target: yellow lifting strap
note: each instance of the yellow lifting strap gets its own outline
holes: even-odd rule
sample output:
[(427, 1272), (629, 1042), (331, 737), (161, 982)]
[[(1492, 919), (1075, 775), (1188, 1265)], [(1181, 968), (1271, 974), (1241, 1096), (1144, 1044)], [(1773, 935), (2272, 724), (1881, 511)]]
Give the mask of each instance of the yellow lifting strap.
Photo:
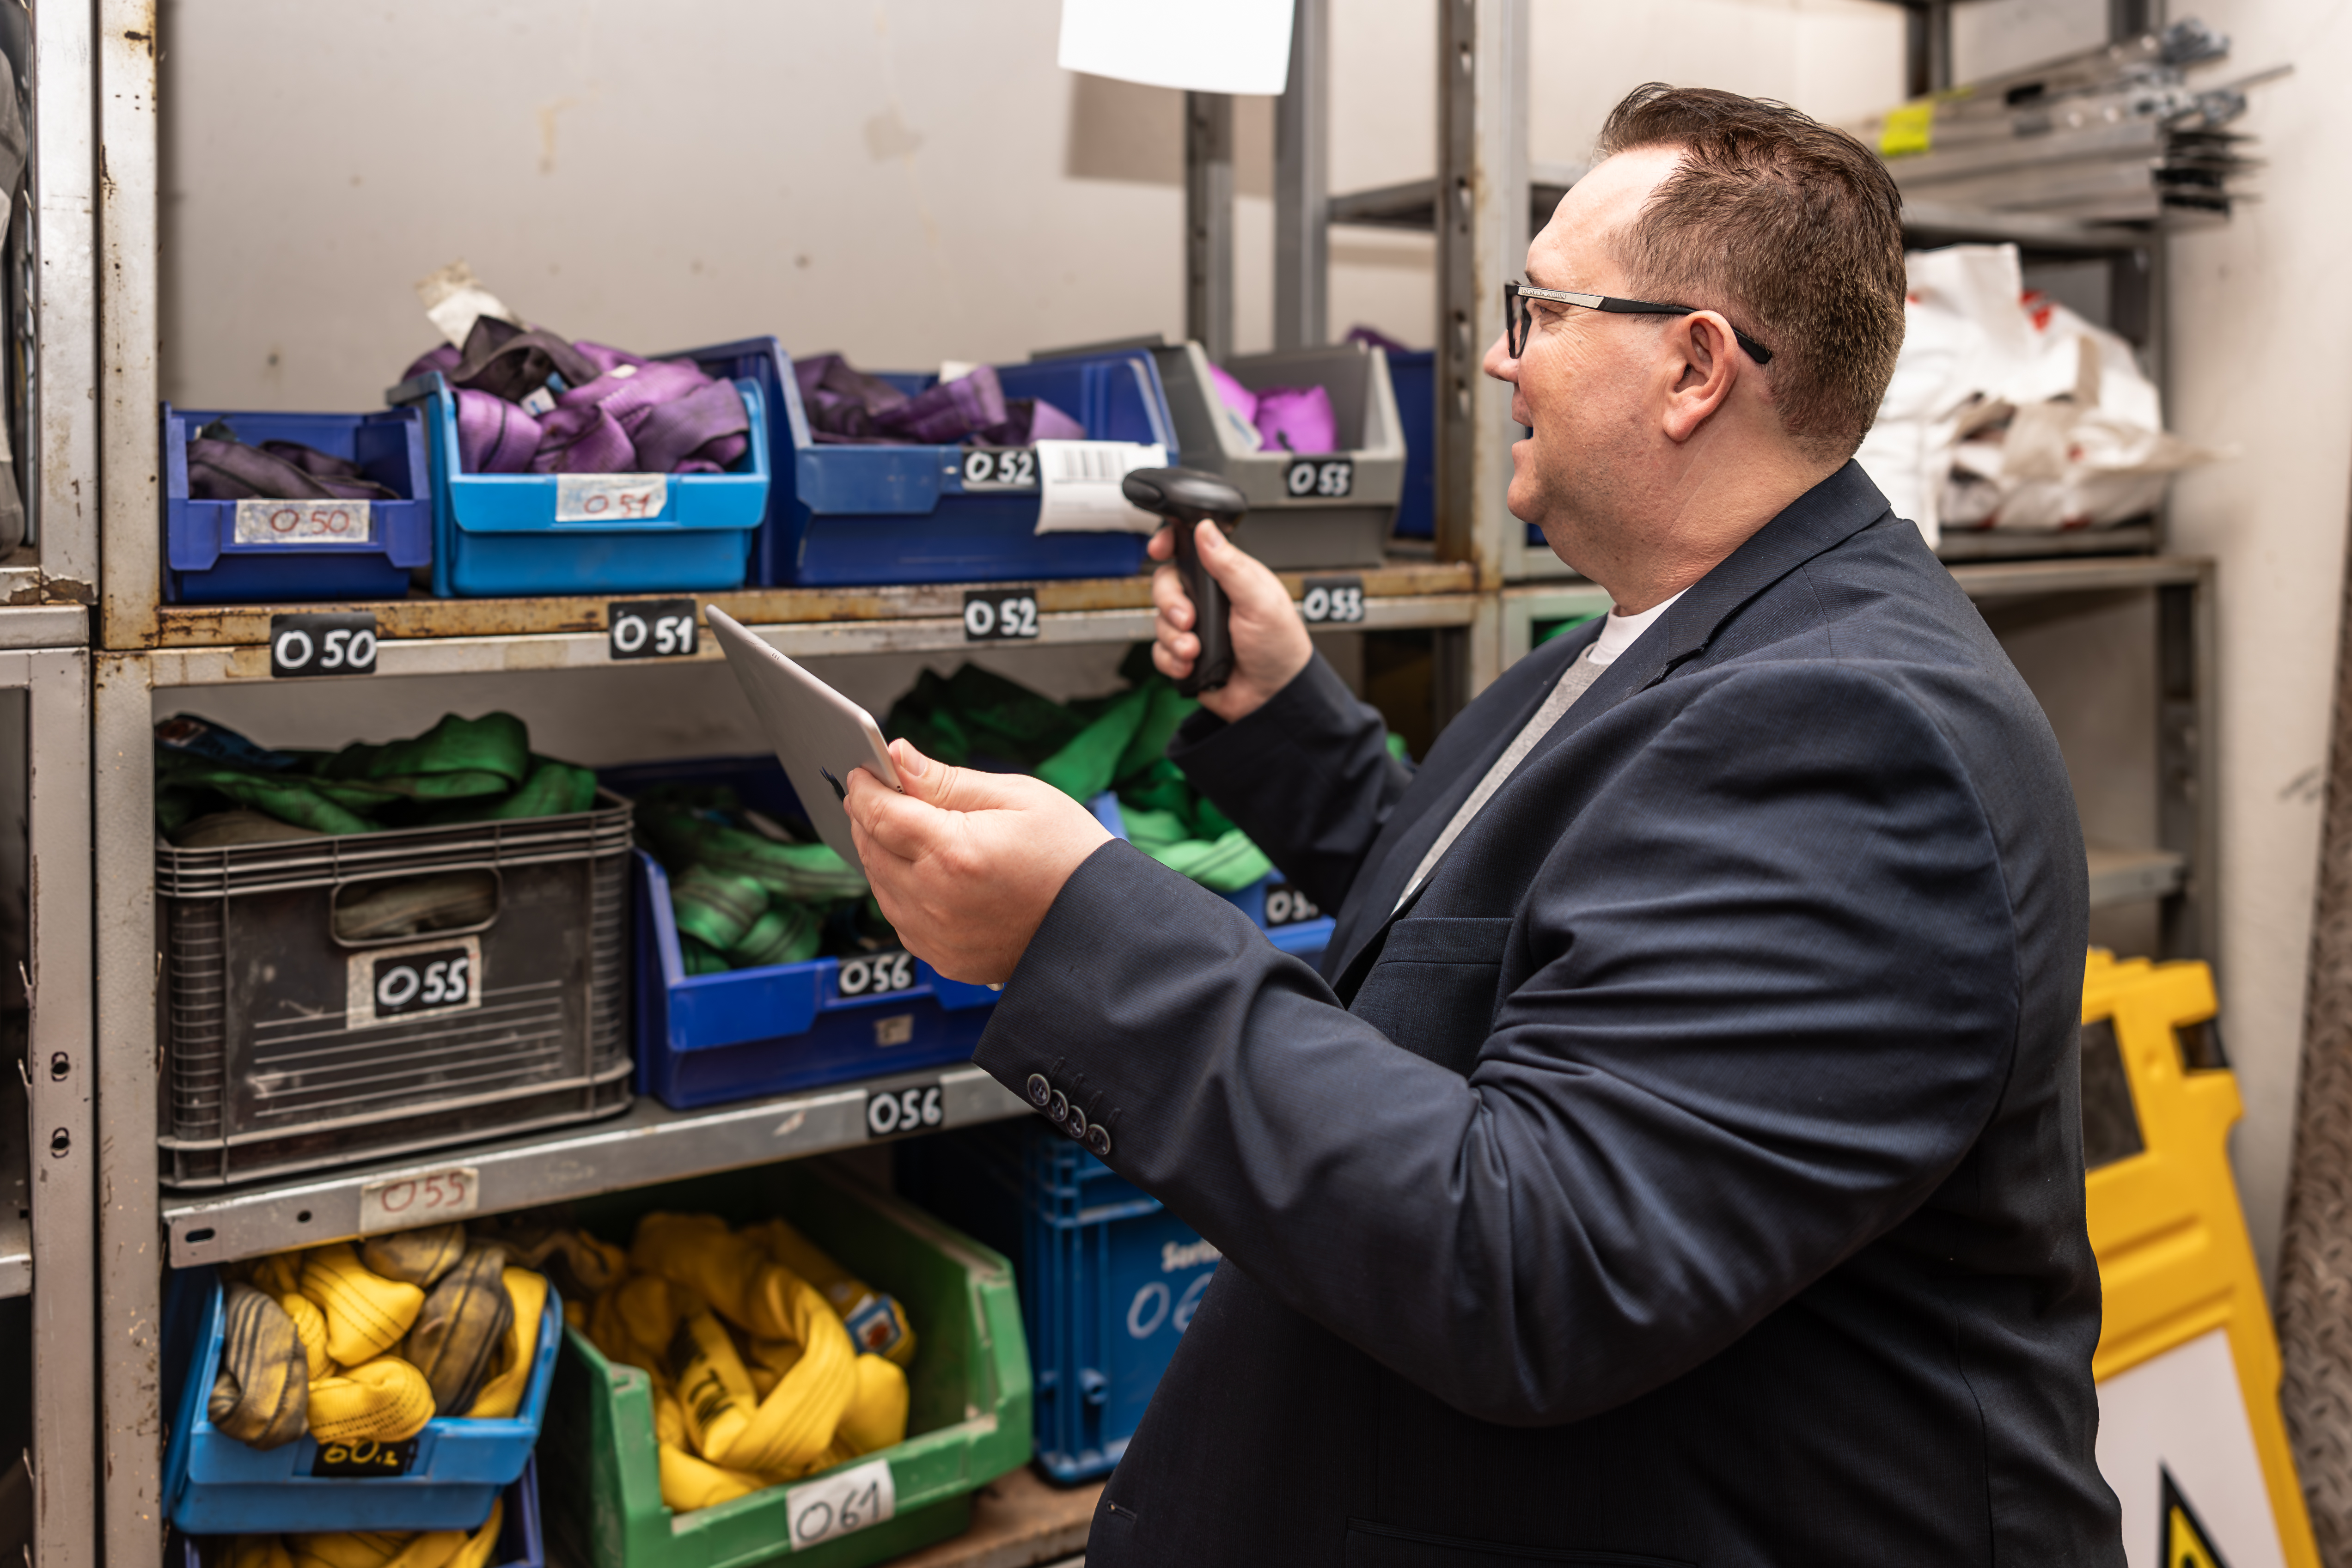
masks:
[(2101, 1270), (2105, 1323), (2093, 1364), (2100, 1393), (2099, 1467), (2122, 1502), (2125, 1542), (2131, 1568), (2321, 1568), (2280, 1407), (2281, 1355), (2227, 1154), (2227, 1132), (2243, 1112), (2234, 1078), (2221, 1059), (2212, 1024), (2218, 1009), (2210, 968), (2199, 962), (2120, 961), (2095, 948), (2088, 956), (2082, 1010), (2082, 1084), (2088, 1230)]

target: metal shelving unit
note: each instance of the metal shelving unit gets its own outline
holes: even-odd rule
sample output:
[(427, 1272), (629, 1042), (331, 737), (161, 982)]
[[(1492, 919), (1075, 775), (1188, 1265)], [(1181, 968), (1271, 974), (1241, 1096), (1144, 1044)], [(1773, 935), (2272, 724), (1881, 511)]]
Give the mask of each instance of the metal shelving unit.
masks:
[[(475, 1171), (481, 1212), (496, 1212), (864, 1145), (866, 1093), (937, 1080), (949, 1126), (1016, 1116), (1026, 1107), (974, 1068), (901, 1075), (684, 1113), (645, 1100), (612, 1120), (199, 1195), (164, 1191), (158, 1181), (152, 726), (161, 692), (269, 682), (269, 616), (306, 606), (175, 607), (161, 603), (158, 515), (155, 16), (142, 0), (100, 0), (90, 14), (46, 17), (40, 57), (74, 78), (39, 107), (43, 310), (74, 328), (42, 335), (41, 558), (0, 565), (0, 597), (45, 604), (0, 613), (0, 687), (8, 684), (14, 623), (81, 695), (40, 710), (73, 734), (39, 752), (47, 779), (79, 778), (81, 837), (43, 835), (43, 852), (95, 868), (95, 885), (70, 873), (45, 883), (42, 933), (84, 932), (78, 981), (62, 938), (42, 967), (41, 1062), (66, 1052), (66, 1073), (31, 1085), (31, 1228), (11, 1230), (6, 1146), (0, 1144), (0, 1293), (27, 1275), (47, 1317), (42, 1366), (71, 1394), (95, 1372), (98, 1397), (45, 1398), (37, 1462), (68, 1478), (43, 1524), (42, 1566), (162, 1564), (160, 1313), (164, 1267), (235, 1260), (360, 1234), (362, 1192), (373, 1184), (457, 1166)], [(1528, 163), (1526, 134), (1528, 0), (1436, 0), (1442, 47), (1437, 176), (1338, 198), (1326, 190), (1326, 0), (1300, 0), (1292, 83), (1276, 113), (1276, 346), (1324, 340), (1328, 228), (1336, 222), (1438, 229), (1439, 518), (1435, 561), (1399, 559), (1360, 573), (1367, 613), (1348, 631), (1431, 631), (1442, 706), (1458, 706), (1527, 650), (1538, 622), (1607, 610), (1607, 595), (1525, 543), (1502, 502), (1509, 474), (1508, 391), (1478, 374), (1478, 356), (1501, 329), (1499, 283), (1517, 271), (1530, 228), (1580, 172)], [(2095, 897), (2158, 902), (2177, 950), (2211, 952), (2210, 564), (2158, 558), (2065, 555), (2049, 560), (1957, 565), (1954, 572), (1980, 601), (2131, 592), (2155, 594), (2161, 611), (2163, 805), (2156, 843), (2092, 852)], [(411, 678), (604, 668), (610, 596), (373, 603), (380, 633), (377, 674), (339, 686), (363, 715), (368, 695)], [(950, 652), (965, 647), (961, 585), (916, 588), (749, 591), (704, 596), (793, 656)], [(1231, 105), (1200, 94), (1188, 101), (1187, 318), (1194, 337), (1230, 345), (1232, 298)], [(1042, 644), (1071, 646), (1138, 641), (1151, 630), (1148, 585), (1129, 578), (1035, 585)], [(2147, 237), (2032, 219), (2007, 236), (2053, 254), (2099, 254)], [(1940, 222), (1983, 238), (1980, 215), (1915, 212), (1923, 237)], [(65, 1153), (44, 1155), (43, 1127), (65, 1133)], [(2152, 549), (2154, 531), (2099, 542)]]

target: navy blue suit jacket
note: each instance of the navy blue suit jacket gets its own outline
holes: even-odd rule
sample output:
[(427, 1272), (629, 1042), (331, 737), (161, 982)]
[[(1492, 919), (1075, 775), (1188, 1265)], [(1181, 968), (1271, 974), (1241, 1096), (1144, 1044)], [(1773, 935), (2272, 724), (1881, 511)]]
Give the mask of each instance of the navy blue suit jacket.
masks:
[(1401, 917), (1391, 913), (1423, 852), (1598, 627), (1560, 637), (1511, 668), (1444, 733), (1417, 773), (1389, 759), (1381, 722), (1319, 662), (1239, 724), (1195, 716), (1171, 755), (1339, 925), (1322, 974), (1276, 951), (1236, 909), (1120, 843), (1105, 846), (1072, 876), (1004, 993), (975, 1059), (1017, 1092), (1041, 1076), (1108, 1136), (1109, 1164), (1199, 1229), (1225, 1257), (1097, 1512), (1089, 1564), (1250, 1563), (1486, 1568), (1508, 1561), (1784, 1567), (2122, 1563), (2116, 1504), (2094, 1465), (2098, 1280), (2084, 1229), (2076, 1038), (2087, 911), (2084, 850), (2061, 757), (2037, 705), (1947, 570), (1851, 464), (1792, 505), (1690, 590), (1594, 683), (1466, 829)]

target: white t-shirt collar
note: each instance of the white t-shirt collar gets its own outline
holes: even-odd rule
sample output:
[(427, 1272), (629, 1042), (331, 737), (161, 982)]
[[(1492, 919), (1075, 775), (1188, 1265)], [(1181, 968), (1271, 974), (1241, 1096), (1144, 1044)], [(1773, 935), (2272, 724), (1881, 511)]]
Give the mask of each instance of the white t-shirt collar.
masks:
[(1605, 668), (1628, 648), (1684, 594), (1679, 592), (1643, 612), (1629, 616), (1613, 610), (1606, 618), (1597, 641), (1590, 648), (1588, 657), (1593, 665)]

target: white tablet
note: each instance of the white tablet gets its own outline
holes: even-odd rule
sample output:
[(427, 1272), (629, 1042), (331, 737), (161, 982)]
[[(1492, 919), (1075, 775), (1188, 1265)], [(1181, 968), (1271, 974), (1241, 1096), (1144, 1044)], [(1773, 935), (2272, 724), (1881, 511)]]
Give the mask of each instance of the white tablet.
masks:
[(902, 789), (877, 724), (868, 713), (759, 638), (716, 606), (706, 606), (707, 621), (784, 769), (803, 811), (824, 842), (855, 866), (859, 863), (843, 800), (849, 772), (863, 766), (891, 789)]

